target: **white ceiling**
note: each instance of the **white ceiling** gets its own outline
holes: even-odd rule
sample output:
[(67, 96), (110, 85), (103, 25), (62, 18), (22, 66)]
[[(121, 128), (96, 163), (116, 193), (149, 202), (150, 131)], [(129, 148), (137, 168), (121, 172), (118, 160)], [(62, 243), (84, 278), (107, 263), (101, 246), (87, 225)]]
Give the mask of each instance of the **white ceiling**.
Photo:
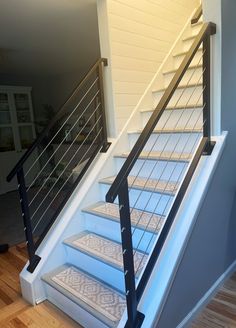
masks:
[(66, 73), (78, 70), (84, 66), (89, 65), (94, 62), (99, 55), (99, 47), (96, 6), (96, 0), (0, 0), (0, 73), (32, 75), (52, 75)]

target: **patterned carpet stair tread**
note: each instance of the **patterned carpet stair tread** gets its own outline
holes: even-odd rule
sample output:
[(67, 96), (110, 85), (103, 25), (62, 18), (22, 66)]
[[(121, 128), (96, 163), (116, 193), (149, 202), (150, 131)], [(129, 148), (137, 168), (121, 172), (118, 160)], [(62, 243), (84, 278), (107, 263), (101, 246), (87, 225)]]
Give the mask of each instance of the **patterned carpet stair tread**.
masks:
[[(163, 225), (165, 218), (165, 216), (152, 213), (147, 211), (143, 211), (135, 208), (131, 208), (131, 222), (133, 227), (137, 227), (144, 230), (154, 233), (158, 233)], [(119, 213), (119, 208), (117, 204), (113, 204), (104, 202), (99, 202), (82, 210), (90, 214), (94, 214), (99, 216), (114, 220), (119, 222), (120, 218)]]
[[(86, 253), (91, 256), (97, 258), (97, 259), (115, 267), (123, 271), (123, 257), (121, 244), (89, 231), (86, 231), (71, 237), (65, 240), (64, 243), (81, 251)], [(137, 276), (140, 273), (147, 261), (147, 256), (144, 252), (136, 251), (134, 253), (134, 262), (135, 272), (137, 272)]]
[[(179, 186), (179, 183), (175, 181), (169, 181), (157, 179), (140, 177), (130, 176), (128, 178), (128, 183), (130, 188), (138, 189), (166, 194), (169, 195), (174, 195), (177, 190)], [(100, 180), (101, 183), (108, 184), (112, 184), (115, 178), (115, 176), (111, 176)]]
[(44, 275), (42, 279), (48, 284), (56, 289), (71, 300), (96, 317), (110, 327), (116, 327), (119, 322), (126, 307), (125, 298), (121, 293), (102, 282), (98, 280), (94, 277), (77, 268), (70, 264), (67, 264), (58, 268), (52, 272)]
[[(189, 162), (192, 156), (192, 154), (190, 153), (183, 152), (163, 151), (153, 151), (153, 149), (150, 153), (144, 151), (140, 154), (139, 159), (159, 160), (168, 161)], [(130, 153), (121, 153), (123, 154), (118, 154), (114, 157), (118, 157), (127, 158), (129, 154)]]

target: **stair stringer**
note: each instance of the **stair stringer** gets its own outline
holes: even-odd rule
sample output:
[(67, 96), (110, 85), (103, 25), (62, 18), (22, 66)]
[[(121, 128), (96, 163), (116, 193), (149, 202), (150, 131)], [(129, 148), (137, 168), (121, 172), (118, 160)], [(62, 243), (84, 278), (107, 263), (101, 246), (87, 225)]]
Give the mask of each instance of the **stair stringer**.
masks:
[(194, 174), (185, 196), (182, 202), (168, 236), (166, 240), (159, 258), (154, 268), (139, 305), (138, 310), (146, 315), (142, 327), (145, 328), (156, 327), (169, 293), (177, 271), (183, 257), (191, 235), (197, 220), (198, 214), (200, 210), (206, 194), (208, 190), (215, 171), (219, 162), (225, 146), (227, 136), (227, 132), (223, 132), (221, 136), (212, 138), (216, 143), (211, 156), (203, 156), (200, 160), (199, 164)]

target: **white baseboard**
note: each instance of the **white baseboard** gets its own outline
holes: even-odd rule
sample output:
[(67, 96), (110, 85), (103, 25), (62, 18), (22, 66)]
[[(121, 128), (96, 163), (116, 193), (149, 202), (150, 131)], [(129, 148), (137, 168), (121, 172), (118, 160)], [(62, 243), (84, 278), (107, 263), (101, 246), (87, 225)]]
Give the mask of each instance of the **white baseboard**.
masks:
[(182, 321), (176, 328), (187, 328), (192, 321), (201, 311), (206, 305), (214, 296), (217, 292), (219, 288), (224, 282), (236, 269), (236, 259), (228, 268), (216, 281), (212, 286), (199, 301), (195, 306)]

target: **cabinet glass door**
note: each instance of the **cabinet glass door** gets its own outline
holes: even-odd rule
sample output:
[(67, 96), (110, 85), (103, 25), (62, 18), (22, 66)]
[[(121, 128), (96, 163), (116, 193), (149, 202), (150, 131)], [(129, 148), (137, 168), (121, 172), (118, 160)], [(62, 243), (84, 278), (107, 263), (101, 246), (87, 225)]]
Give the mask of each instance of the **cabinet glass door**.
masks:
[(11, 124), (10, 108), (9, 105), (8, 94), (6, 93), (0, 93), (0, 124)]
[(10, 151), (14, 151), (15, 149), (13, 133), (12, 127), (2, 127), (0, 124), (0, 152)]
[(16, 109), (17, 121), (19, 123), (31, 123), (31, 118), (30, 105), (29, 98), (28, 94), (22, 93), (15, 93), (14, 96), (15, 105)]
[(23, 126), (19, 126), (19, 133), (20, 137), (21, 149), (25, 149), (29, 148), (29, 147), (32, 143), (34, 138), (33, 137), (33, 129), (32, 125), (25, 125)]

